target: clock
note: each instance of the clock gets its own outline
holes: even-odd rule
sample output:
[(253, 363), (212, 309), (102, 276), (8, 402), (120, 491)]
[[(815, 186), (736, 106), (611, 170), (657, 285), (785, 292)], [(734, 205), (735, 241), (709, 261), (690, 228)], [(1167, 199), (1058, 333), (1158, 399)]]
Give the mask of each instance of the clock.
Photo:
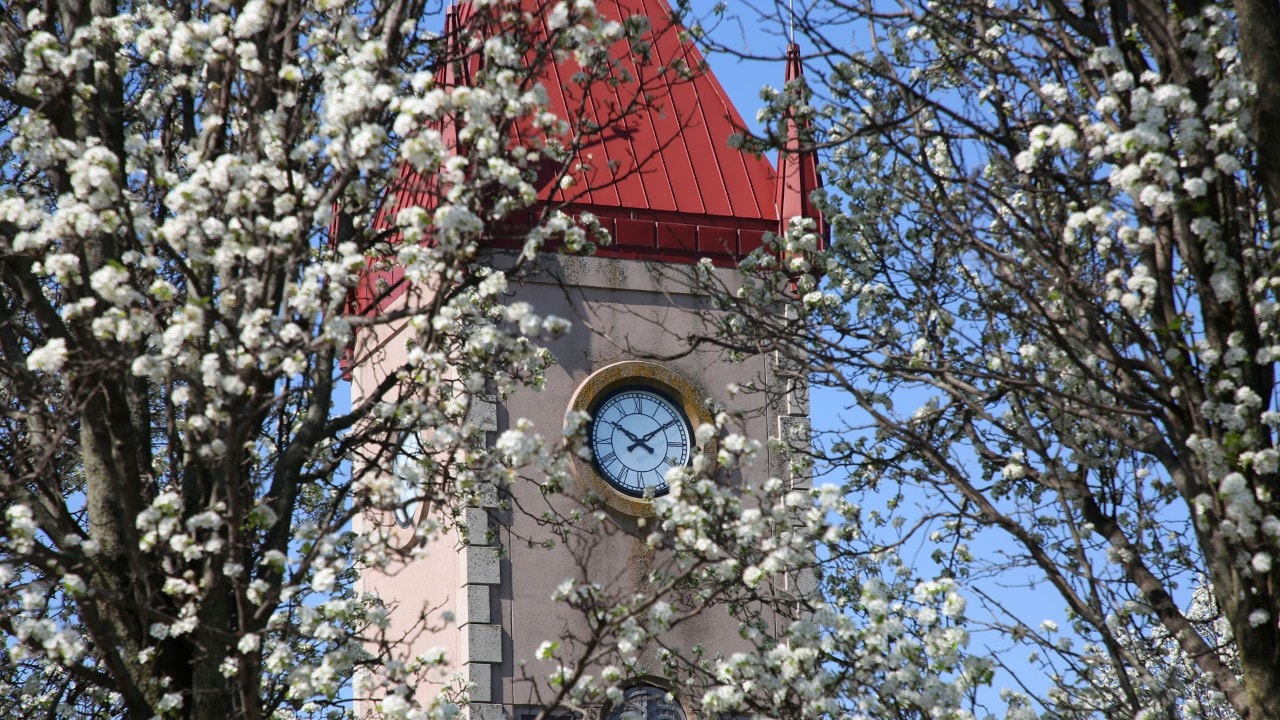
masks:
[(713, 440), (708, 447), (695, 447), (695, 429), (701, 424), (713, 422), (713, 414), (704, 395), (693, 382), (666, 365), (644, 361), (623, 361), (607, 365), (590, 374), (577, 388), (569, 403), (569, 424), (586, 432), (578, 436), (590, 452), (575, 456), (572, 467), (576, 491), (591, 502), (602, 501), (606, 506), (630, 516), (653, 517), (653, 499), (668, 492), (667, 471), (690, 464), (695, 452), (715, 452)]
[(595, 468), (614, 489), (631, 497), (660, 496), (668, 490), (666, 474), (672, 467), (683, 467), (690, 462), (692, 450), (692, 427), (682, 408), (650, 384), (634, 384), (621, 387), (602, 399), (592, 413), (589, 437)]

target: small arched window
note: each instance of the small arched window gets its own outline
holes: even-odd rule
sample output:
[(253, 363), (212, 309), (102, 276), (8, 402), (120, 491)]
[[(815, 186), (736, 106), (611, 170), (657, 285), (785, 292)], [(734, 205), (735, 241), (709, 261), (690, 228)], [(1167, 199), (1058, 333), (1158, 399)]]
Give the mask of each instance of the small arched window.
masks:
[(685, 713), (671, 692), (649, 684), (642, 684), (629, 687), (624, 692), (622, 701), (613, 707), (606, 720), (686, 720)]

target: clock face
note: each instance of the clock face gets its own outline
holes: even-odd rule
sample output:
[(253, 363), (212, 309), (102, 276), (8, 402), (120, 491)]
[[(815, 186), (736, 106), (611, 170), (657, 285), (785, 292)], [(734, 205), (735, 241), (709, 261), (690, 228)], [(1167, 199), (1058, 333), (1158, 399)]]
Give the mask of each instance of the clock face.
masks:
[(416, 432), (404, 433), (401, 444), (401, 448), (393, 463), (392, 472), (394, 476), (397, 495), (397, 502), (394, 512), (395, 523), (402, 528), (410, 528), (416, 520), (421, 506), (424, 493), (421, 465), (423, 457), (423, 450)]
[(690, 423), (681, 408), (665, 396), (645, 386), (629, 386), (609, 395), (594, 411), (590, 434), (590, 440), (596, 469), (616, 490), (633, 497), (643, 497), (650, 489), (656, 497), (669, 489), (664, 475), (673, 467), (682, 467), (689, 463), (692, 444)]

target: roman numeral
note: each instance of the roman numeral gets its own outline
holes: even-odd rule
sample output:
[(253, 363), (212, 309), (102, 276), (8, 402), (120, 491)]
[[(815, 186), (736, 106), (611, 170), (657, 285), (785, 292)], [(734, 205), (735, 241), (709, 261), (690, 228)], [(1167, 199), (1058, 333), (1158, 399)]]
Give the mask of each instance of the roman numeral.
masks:
[(602, 466), (606, 466), (618, 460), (616, 453), (611, 452), (600, 459), (600, 463)]

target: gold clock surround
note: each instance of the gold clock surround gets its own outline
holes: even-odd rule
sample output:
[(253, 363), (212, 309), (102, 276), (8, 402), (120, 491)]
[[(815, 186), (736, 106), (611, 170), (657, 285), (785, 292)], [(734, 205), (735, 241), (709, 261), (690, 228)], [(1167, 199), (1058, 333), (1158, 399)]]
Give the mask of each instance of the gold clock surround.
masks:
[[(694, 383), (675, 371), (660, 364), (647, 361), (621, 361), (603, 367), (591, 374), (576, 390), (570, 400), (568, 411), (591, 414), (601, 402), (618, 389), (634, 386), (646, 387), (660, 392), (679, 406), (691, 423), (695, 436), (698, 425), (714, 422), (714, 417), (707, 405), (704, 395)], [(592, 461), (574, 455), (572, 471), (583, 495), (593, 494), (601, 498), (611, 508), (635, 517), (652, 517), (654, 513), (653, 502), (648, 499), (631, 497), (621, 492), (600, 475)], [(691, 452), (698, 452), (695, 439), (690, 437)]]

